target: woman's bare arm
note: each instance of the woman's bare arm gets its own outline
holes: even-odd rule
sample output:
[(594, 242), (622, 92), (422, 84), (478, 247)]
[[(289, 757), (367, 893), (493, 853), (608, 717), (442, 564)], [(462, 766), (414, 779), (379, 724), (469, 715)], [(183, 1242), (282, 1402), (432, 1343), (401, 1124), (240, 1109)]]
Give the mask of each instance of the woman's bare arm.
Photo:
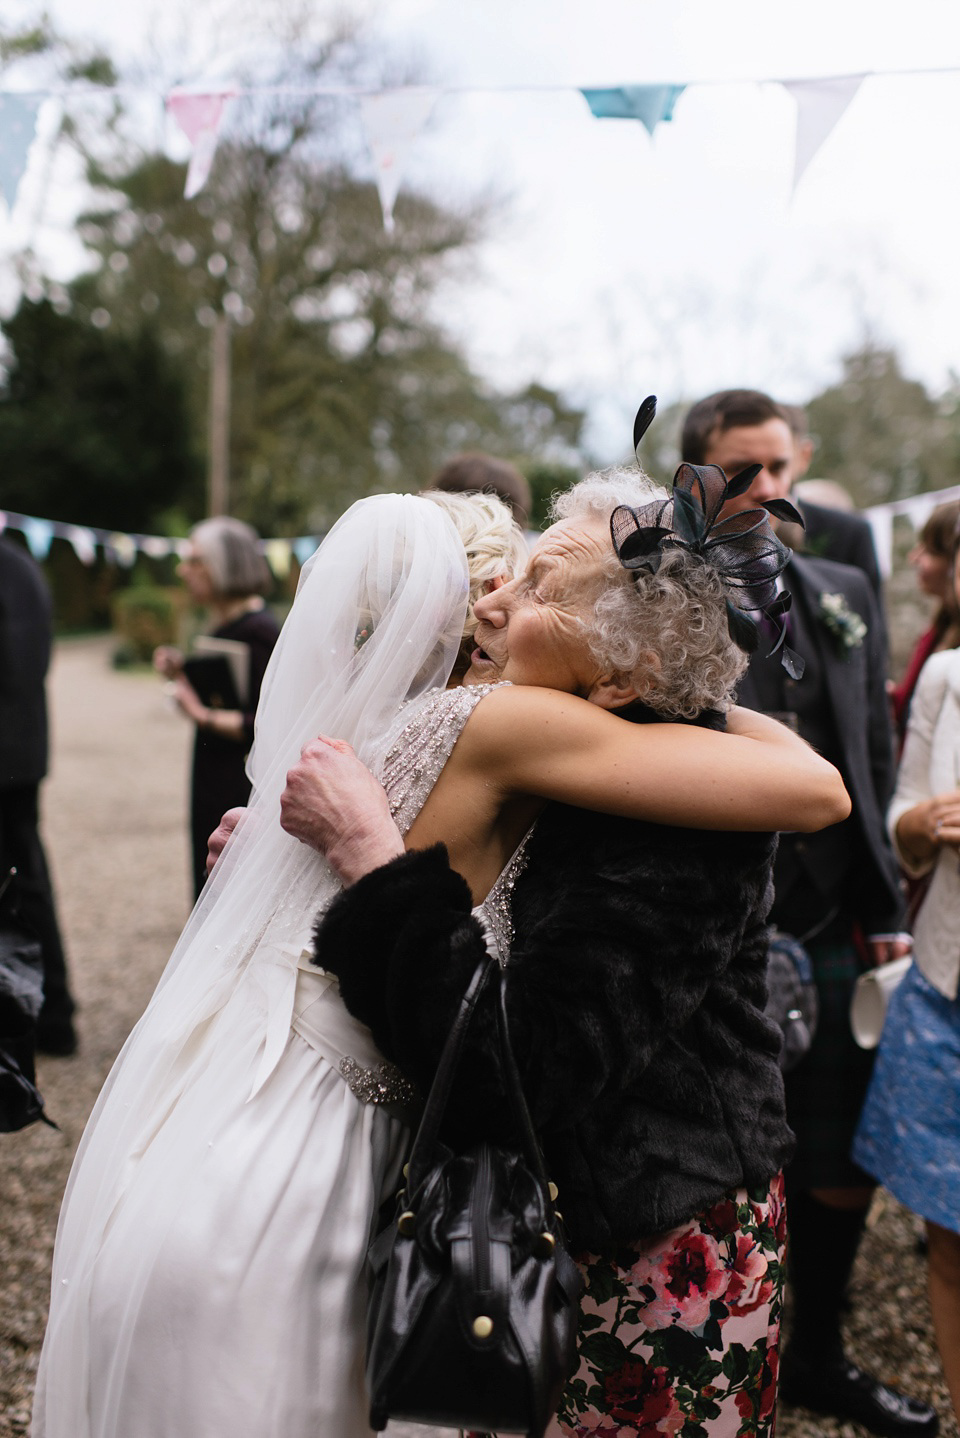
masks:
[(848, 817), (851, 804), (838, 771), (791, 731), (766, 716), (742, 708), (731, 711), (727, 734), (681, 724), (633, 724), (576, 697), (552, 691), (517, 686), (495, 689), (477, 705), (452, 756), (451, 765), (465, 775), (472, 770), (506, 794), (530, 794), (616, 815), (695, 828), (751, 831), (784, 830), (814, 831)]

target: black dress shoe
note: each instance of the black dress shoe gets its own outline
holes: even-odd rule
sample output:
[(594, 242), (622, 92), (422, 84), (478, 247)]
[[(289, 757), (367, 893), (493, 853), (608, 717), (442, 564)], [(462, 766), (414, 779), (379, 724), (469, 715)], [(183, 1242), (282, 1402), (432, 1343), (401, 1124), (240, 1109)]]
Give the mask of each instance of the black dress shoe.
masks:
[(932, 1438), (937, 1433), (939, 1424), (937, 1413), (930, 1405), (909, 1397), (873, 1377), (842, 1356), (819, 1361), (802, 1357), (788, 1349), (783, 1358), (779, 1388), (780, 1398), (787, 1404), (803, 1406), (815, 1412), (857, 1422), (881, 1438)]

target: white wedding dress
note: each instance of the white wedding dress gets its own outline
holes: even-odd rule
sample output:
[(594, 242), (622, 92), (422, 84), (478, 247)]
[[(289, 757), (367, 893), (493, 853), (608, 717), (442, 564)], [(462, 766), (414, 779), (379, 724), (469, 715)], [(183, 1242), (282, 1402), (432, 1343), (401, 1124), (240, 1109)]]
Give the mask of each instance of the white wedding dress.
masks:
[[(208, 953), (196, 936), (170, 978), (166, 977), (108, 1080), (71, 1173), (55, 1253), (50, 1321), (38, 1375), (33, 1438), (368, 1438), (364, 1381), (365, 1253), (380, 1204), (398, 1188), (414, 1097), (403, 1077), (375, 1050), (369, 1030), (348, 1015), (334, 979), (309, 963), (308, 947), (317, 909), (284, 880), (270, 913), (234, 945), (243, 961), (224, 957), (230, 945), (218, 941)], [(364, 757), (382, 775), (396, 820), (405, 832), (432, 787), (484, 688), (428, 692), (402, 708)], [(490, 897), (490, 929), (505, 947), (503, 898), (518, 868), (513, 862)], [(190, 965), (214, 968), (203, 982), (188, 971)], [(207, 917), (213, 939), (230, 934)], [(297, 864), (304, 848), (289, 840)], [(327, 881), (322, 908), (336, 889)]]

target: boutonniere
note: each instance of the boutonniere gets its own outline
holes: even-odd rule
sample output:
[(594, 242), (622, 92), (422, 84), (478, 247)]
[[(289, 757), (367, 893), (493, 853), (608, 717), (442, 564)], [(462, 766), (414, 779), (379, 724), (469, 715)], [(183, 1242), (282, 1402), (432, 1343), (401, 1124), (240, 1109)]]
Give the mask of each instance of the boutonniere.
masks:
[(861, 615), (850, 607), (845, 596), (841, 593), (825, 593), (819, 595), (819, 616), (825, 627), (835, 639), (840, 656), (844, 657), (852, 650), (862, 645), (867, 632), (867, 626)]

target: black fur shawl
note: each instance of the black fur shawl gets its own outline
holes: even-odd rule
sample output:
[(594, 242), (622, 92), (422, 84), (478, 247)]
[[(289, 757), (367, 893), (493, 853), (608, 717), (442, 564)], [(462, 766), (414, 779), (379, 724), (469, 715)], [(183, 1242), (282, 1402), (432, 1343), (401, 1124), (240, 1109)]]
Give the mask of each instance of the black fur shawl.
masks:
[[(778, 1063), (779, 1030), (764, 1017), (766, 930), (775, 839), (768, 835), (708, 833), (618, 819), (549, 804), (536, 825), (526, 869), (514, 892), (515, 937), (508, 977), (511, 1035), (550, 1173), (575, 1249), (603, 1252), (682, 1223), (734, 1187), (766, 1184), (792, 1151)], [(467, 886), (439, 847), (406, 855), (368, 875), (338, 897), (316, 928), (316, 962), (338, 975), (347, 1008), (370, 1026), (379, 1048), (426, 1090), (465, 987), (485, 949)], [(459, 1146), (484, 1136), (503, 1142), (511, 1124), (497, 1069), (493, 1008), (488, 1002), (477, 1014), (448, 1115), (448, 1139)]]

